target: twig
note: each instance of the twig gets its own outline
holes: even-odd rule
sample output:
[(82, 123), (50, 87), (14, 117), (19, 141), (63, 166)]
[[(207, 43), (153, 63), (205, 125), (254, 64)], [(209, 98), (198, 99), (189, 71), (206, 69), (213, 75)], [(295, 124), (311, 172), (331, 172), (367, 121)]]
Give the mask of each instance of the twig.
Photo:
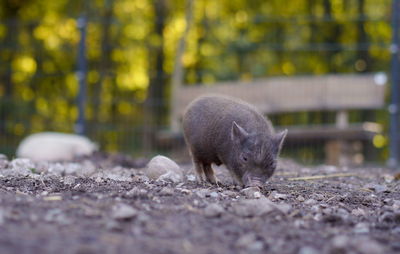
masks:
[(308, 176), (302, 177), (288, 178), (289, 181), (299, 181), (303, 180), (304, 181), (311, 180), (315, 180), (328, 178), (341, 177), (345, 177), (354, 176), (357, 174), (351, 173), (337, 173), (339, 174), (323, 175)]

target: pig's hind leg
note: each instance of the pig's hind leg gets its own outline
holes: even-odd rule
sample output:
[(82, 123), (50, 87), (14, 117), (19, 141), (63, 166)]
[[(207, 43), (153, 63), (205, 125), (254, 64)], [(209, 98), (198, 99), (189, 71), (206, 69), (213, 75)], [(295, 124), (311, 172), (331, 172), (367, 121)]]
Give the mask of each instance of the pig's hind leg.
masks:
[(203, 167), (206, 178), (210, 183), (217, 184), (218, 186), (218, 181), (215, 175), (213, 168), (212, 169), (211, 164), (203, 164)]
[(195, 168), (197, 180), (200, 184), (201, 183), (205, 181), (205, 177), (203, 165), (201, 162), (197, 161), (194, 159), (193, 158), (193, 163)]

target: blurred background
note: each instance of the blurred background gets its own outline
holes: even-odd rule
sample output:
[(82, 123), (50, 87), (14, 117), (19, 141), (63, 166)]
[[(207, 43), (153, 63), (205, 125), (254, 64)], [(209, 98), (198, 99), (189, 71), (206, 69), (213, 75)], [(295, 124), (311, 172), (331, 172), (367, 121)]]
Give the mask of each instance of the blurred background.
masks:
[[(294, 91), (304, 102), (274, 110), (265, 110), (276, 127), (293, 129), (283, 152), (285, 156), (307, 164), (327, 162), (338, 163), (344, 162), (334, 153), (342, 153), (353, 156), (349, 160), (353, 163), (385, 163), (396, 150), (389, 149), (390, 113), (397, 118), (397, 93), (391, 82), (397, 71), (398, 53), (394, 40), (399, 20), (394, 17), (395, 0), (293, 0), (289, 2), (277, 0), (98, 0), (87, 1), (2, 0), (0, 4), (0, 152), (14, 157), (16, 146), (28, 134), (45, 131), (52, 131), (83, 134), (97, 142), (103, 151), (124, 153), (136, 156), (148, 156), (159, 153), (177, 155), (184, 154), (183, 141), (178, 127), (174, 126), (174, 107), (185, 89), (202, 87), (202, 92), (214, 91), (215, 87), (240, 86), (251, 92), (254, 86), (278, 86), (282, 80), (284, 89), (278, 93), (279, 101), (285, 101), (285, 93)], [(315, 77), (326, 83), (326, 74), (333, 85), (344, 83), (331, 100), (339, 102), (346, 93), (346, 86), (371, 82), (384, 88), (384, 92), (365, 92), (362, 86), (357, 86), (352, 93), (381, 98), (382, 102), (372, 102), (356, 107), (322, 103), (308, 107), (301, 107), (311, 97), (320, 95), (311, 95), (315, 89), (296, 92), (296, 83), (317, 83)], [(340, 77), (353, 77), (351, 81), (342, 82)], [(366, 123), (374, 123), (373, 128), (364, 128)], [(310, 126), (316, 126), (314, 134), (310, 133)], [(391, 111), (386, 110), (389, 104), (393, 106)], [(354, 131), (353, 126), (363, 126)]]

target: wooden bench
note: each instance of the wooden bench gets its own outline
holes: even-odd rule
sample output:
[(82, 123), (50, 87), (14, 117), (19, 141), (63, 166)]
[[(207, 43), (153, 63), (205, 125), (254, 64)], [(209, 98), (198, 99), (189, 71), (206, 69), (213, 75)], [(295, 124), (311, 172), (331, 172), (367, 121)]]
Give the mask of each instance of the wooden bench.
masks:
[(384, 73), (359, 75), (353, 74), (344, 74), (317, 76), (279, 77), (261, 79), (245, 82), (223, 82), (211, 85), (191, 85), (178, 88), (173, 96), (171, 108), (171, 126), (172, 134), (160, 134), (161, 141), (171, 137), (180, 137), (180, 120), (186, 106), (194, 99), (203, 94), (222, 94), (240, 98), (255, 105), (263, 114), (272, 115), (293, 112), (318, 111), (331, 111), (336, 112), (336, 120), (334, 125), (300, 126), (281, 126), (289, 129), (287, 143), (299, 141), (306, 143), (315, 140), (324, 140), (326, 162), (330, 164), (346, 165), (354, 162), (353, 155), (348, 148), (351, 142), (370, 140), (378, 133), (382, 131), (381, 125), (374, 123), (367, 123), (349, 124), (348, 110), (358, 110), (379, 109), (384, 107), (386, 77)]

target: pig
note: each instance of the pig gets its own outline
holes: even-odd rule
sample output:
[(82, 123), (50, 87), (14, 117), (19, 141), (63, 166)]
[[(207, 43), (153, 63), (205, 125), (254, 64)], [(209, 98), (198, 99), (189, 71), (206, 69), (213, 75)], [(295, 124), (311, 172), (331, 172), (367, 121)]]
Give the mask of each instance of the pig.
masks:
[(89, 155), (98, 150), (98, 145), (89, 140), (88, 138), (83, 136), (72, 134), (52, 132), (42, 132), (33, 134), (23, 139), (19, 145), (16, 152), (17, 157), (30, 159), (36, 162), (39, 161), (62, 161), (71, 160), (77, 156)]
[(184, 112), (182, 122), (185, 141), (190, 152), (198, 179), (201, 182), (206, 180), (211, 183), (218, 184), (211, 163), (218, 165), (224, 164), (237, 182), (246, 187), (262, 187), (268, 178), (272, 176), (277, 166), (277, 160), (285, 138), (287, 133), (287, 129), (276, 134), (270, 121), (266, 118), (253, 106), (248, 103), (232, 97), (217, 95), (204, 95), (191, 102)]

